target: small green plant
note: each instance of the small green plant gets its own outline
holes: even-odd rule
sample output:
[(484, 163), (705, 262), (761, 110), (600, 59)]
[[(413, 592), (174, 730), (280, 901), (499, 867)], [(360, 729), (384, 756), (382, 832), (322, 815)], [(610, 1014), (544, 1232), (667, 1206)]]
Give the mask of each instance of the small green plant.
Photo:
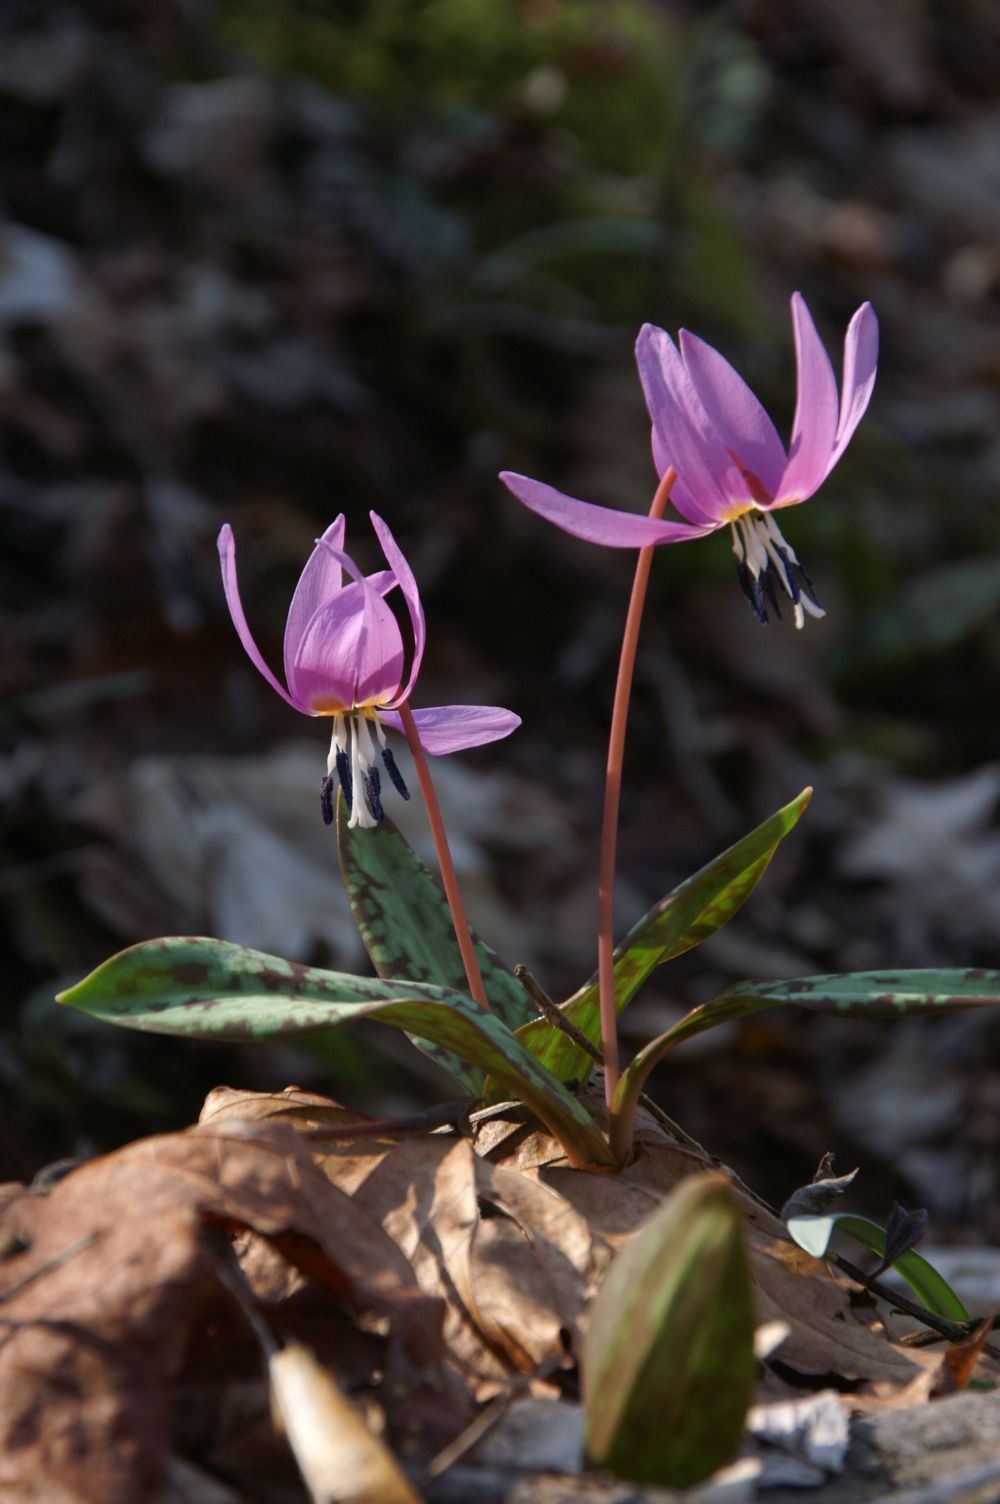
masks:
[[(343, 883), (377, 976), (357, 977), (290, 962), (207, 937), (146, 940), (110, 959), (59, 999), (95, 1017), (148, 1032), (207, 1039), (261, 1039), (313, 1035), (367, 1017), (404, 1031), (453, 1075), (462, 1092), (485, 1103), (513, 1098), (525, 1104), (558, 1140), (571, 1167), (613, 1171), (631, 1160), (636, 1106), (649, 1073), (665, 1055), (694, 1035), (781, 1004), (835, 1016), (882, 1018), (953, 1012), (1000, 1002), (1000, 971), (891, 970), (738, 983), (698, 1006), (619, 1069), (616, 1019), (655, 968), (701, 943), (733, 918), (810, 802), (809, 788), (655, 904), (615, 948), (612, 928), (618, 813), (631, 682), (644, 599), (655, 548), (729, 528), (740, 585), (759, 623), (788, 608), (796, 626), (823, 614), (813, 585), (772, 514), (810, 498), (839, 459), (868, 405), (875, 378), (878, 327), (869, 304), (858, 310), (847, 331), (841, 392), (803, 300), (792, 302), (799, 371), (798, 403), (788, 453), (759, 402), (718, 352), (682, 333), (679, 352), (665, 332), (646, 326), (637, 345), (659, 479), (649, 517), (595, 507), (520, 475), (503, 476), (518, 500), (567, 531), (600, 544), (639, 549), (624, 637), (610, 732), (598, 889), (596, 974), (558, 1006), (523, 981), (469, 928), (427, 759), (510, 735), (520, 722), (514, 713), (491, 705), (411, 709), (425, 643), (424, 615), (414, 574), (384, 522), (372, 516), (388, 567), (365, 577), (345, 550), (342, 516), (317, 542), (289, 606), (283, 685), (257, 649), (239, 598), (232, 532), (224, 527), (219, 542), (226, 596), (239, 637), (257, 669), (294, 710), (331, 722), (330, 753), (319, 786), (323, 819), (337, 826)], [(589, 1456), (632, 1477), (682, 1484), (704, 1475), (735, 1448), (752, 1377), (752, 1311), (736, 1206), (717, 1180), (684, 1185), (615, 1263), (595, 1307), (584, 1362)], [(790, 1222), (793, 1237), (821, 1256), (835, 1224), (895, 1263), (931, 1310), (964, 1321), (962, 1306), (904, 1237), (896, 1255), (882, 1230), (858, 1217), (822, 1214)], [(441, 882), (425, 868), (384, 812), (382, 774), (401, 798), (409, 798), (385, 732), (406, 735), (434, 836)], [(585, 1079), (597, 1056), (602, 1063), (607, 1122), (589, 1112), (572, 1084)], [(398, 589), (410, 625), (408, 646), (386, 598)], [(655, 1406), (689, 1416), (677, 1435), (655, 1421)]]

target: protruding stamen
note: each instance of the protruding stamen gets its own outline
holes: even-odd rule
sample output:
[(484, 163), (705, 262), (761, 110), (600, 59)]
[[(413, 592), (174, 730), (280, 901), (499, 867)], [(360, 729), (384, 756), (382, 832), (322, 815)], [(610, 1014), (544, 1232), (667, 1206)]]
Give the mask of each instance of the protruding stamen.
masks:
[(747, 563), (752, 575), (756, 578), (767, 566), (768, 557), (767, 551), (760, 533), (750, 517), (746, 516), (740, 519), (743, 528), (747, 557)]
[(798, 604), (801, 593), (800, 585), (796, 573), (795, 566), (786, 549), (776, 546), (776, 552), (780, 558), (784, 572), (784, 577), (787, 582), (788, 593), (794, 604)]
[(361, 710), (351, 713), (338, 713), (333, 718), (333, 731), (325, 779), (320, 793), (324, 823), (331, 824), (335, 817), (334, 783), (339, 782), (349, 813), (349, 828), (373, 828), (385, 818), (381, 794), (381, 774), (376, 764), (380, 752), (388, 775), (401, 797), (409, 800), (409, 792), (386, 742), (385, 733), (376, 713)]
[(766, 624), (768, 619), (763, 603), (759, 582), (745, 563), (740, 560), (737, 564), (737, 577), (741, 588), (754, 614), (759, 621)]
[(761, 579), (768, 600), (778, 619), (782, 620), (776, 585), (776, 580), (781, 583), (772, 561), (762, 574)]
[(381, 823), (385, 819), (384, 811), (381, 801), (381, 778), (377, 766), (371, 765), (364, 775), (364, 793), (370, 812), (376, 823)]
[(784, 538), (769, 510), (761, 510), (740, 516), (732, 527), (739, 582), (758, 620), (766, 623), (769, 619), (765, 603), (765, 596), (777, 618), (781, 618), (778, 589), (788, 597), (793, 607), (793, 618), (797, 628), (803, 627), (806, 614), (821, 618), (825, 613), (816, 600), (812, 583), (794, 551)]
[(353, 803), (353, 785), (349, 760), (345, 751), (338, 750), (336, 754), (335, 765), (337, 776), (347, 804), (348, 810), (351, 810)]
[(357, 716), (354, 722), (354, 730), (360, 753), (362, 766), (366, 767), (375, 761), (375, 747), (370, 728), (368, 718), (362, 714)]
[(350, 772), (346, 751), (349, 741), (349, 730), (345, 715), (338, 714), (333, 717), (331, 742), (327, 763), (327, 773), (321, 787), (321, 807), (324, 823), (328, 825), (333, 823), (335, 815), (334, 790), (335, 778), (339, 782), (350, 810), (352, 802), (352, 792)]
[(805, 586), (808, 593), (816, 607), (820, 606), (817, 593), (810, 577), (804, 567), (793, 554), (793, 559), (797, 569), (798, 574)]
[(382, 746), (381, 751), (382, 760), (388, 775), (393, 785), (404, 800), (410, 800), (410, 794), (396, 763), (393, 753), (387, 746)]
[(357, 797), (353, 798), (349, 828), (354, 828), (358, 826), (367, 827), (371, 822), (363, 792), (364, 788), (364, 770), (362, 766), (357, 736), (352, 734), (350, 752), (350, 777), (353, 790), (357, 790)]
[(332, 774), (336, 767), (337, 751), (346, 749), (347, 743), (347, 732), (345, 724), (345, 716), (338, 714), (332, 717), (332, 731), (331, 742), (327, 762), (327, 772)]

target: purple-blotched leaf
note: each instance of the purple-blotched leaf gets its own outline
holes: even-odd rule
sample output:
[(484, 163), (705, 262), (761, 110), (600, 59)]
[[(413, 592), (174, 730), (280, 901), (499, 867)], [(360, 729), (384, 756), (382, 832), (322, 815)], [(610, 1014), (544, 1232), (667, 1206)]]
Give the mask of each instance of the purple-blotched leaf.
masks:
[(714, 999), (691, 1010), (681, 1021), (642, 1049), (621, 1075), (613, 1106), (610, 1142), (617, 1161), (622, 1162), (630, 1148), (635, 1107), (648, 1073), (670, 1051), (685, 1040), (722, 1024), (783, 1004), (793, 1004), (823, 1014), (881, 1019), (929, 1013), (945, 1013), (1000, 1003), (1000, 972), (978, 968), (953, 970), (878, 971), (802, 978), (788, 981), (736, 983)]
[(608, 1164), (608, 1146), (582, 1105), (525, 1049), (502, 1021), (459, 991), (420, 983), (356, 977), (298, 964), (226, 942), (202, 937), (168, 937), (135, 945), (108, 960), (77, 985), (61, 994), (57, 1000), (105, 1021), (149, 1032), (193, 1038), (247, 1040), (313, 1035), (360, 1018), (373, 1018), (433, 1042), (502, 1081), (509, 1092), (534, 1110), (576, 1163)]
[[(349, 828), (343, 800), (338, 802), (337, 831), (342, 876), (357, 926), (378, 976), (395, 981), (419, 981), (464, 992), (467, 987), (466, 973), (454, 932), (451, 914), (440, 882), (431, 874), (389, 818), (373, 829)], [(472, 936), (490, 1007), (510, 1029), (515, 1029), (534, 1015), (534, 1009), (523, 986), (483, 939)], [(482, 1093), (483, 1074), (434, 1043), (413, 1040), (474, 1095)]]

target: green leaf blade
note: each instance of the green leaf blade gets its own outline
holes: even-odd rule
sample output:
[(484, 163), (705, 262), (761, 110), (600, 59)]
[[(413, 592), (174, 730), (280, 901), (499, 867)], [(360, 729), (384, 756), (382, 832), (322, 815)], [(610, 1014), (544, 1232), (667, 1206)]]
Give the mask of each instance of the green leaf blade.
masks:
[(315, 1034), (361, 1018), (371, 1017), (438, 1045), (496, 1078), (537, 1113), (578, 1163), (608, 1164), (610, 1155), (603, 1138), (581, 1104), (530, 1055), (501, 1020), (458, 991), (426, 984), (356, 977), (305, 966), (225, 942), (202, 937), (169, 937), (136, 945), (106, 961), (80, 983), (60, 995), (58, 1001), (103, 1020), (149, 1032), (192, 1038), (247, 1040)]
[[(965, 1306), (947, 1281), (929, 1261), (914, 1250), (910, 1249), (893, 1262), (893, 1266), (908, 1283), (928, 1310), (946, 1319), (957, 1322), (967, 1322), (970, 1318)], [(869, 1219), (849, 1213), (840, 1213), (836, 1218), (838, 1229), (848, 1234), (881, 1258), (885, 1256), (886, 1241), (884, 1229)]]
[[(391, 980), (406, 979), (467, 991), (468, 984), (447, 901), (439, 880), (429, 871), (389, 818), (374, 829), (349, 828), (343, 798), (338, 798), (337, 831), (342, 876), (355, 922), (378, 976)], [(473, 932), (473, 942), (491, 1009), (512, 1031), (531, 1019), (535, 1011), (522, 985), (489, 945)], [(476, 1095), (482, 1090), (483, 1074), (429, 1041), (413, 1041)]]
[(788, 981), (736, 983), (714, 999), (693, 1009), (673, 1026), (641, 1049), (623, 1072), (616, 1091), (610, 1131), (613, 1152), (620, 1164), (630, 1148), (634, 1114), (639, 1095), (652, 1068), (682, 1042), (703, 1032), (775, 1006), (789, 1003), (823, 1014), (877, 1019), (955, 1011), (1000, 1003), (1000, 972), (976, 968), (957, 970), (884, 971), (810, 977)]
[(754, 1317), (750, 1270), (744, 1245), (740, 1212), (725, 1182), (716, 1175), (697, 1175), (681, 1183), (615, 1259), (594, 1301), (582, 1355), (587, 1454), (590, 1461), (637, 1482), (681, 1488), (699, 1481), (731, 1458), (738, 1445), (755, 1380)]
[(839, 975), (821, 975), (784, 981), (737, 983), (695, 1012), (724, 1009), (728, 1018), (782, 1004), (792, 1004), (823, 1014), (877, 1019), (953, 1012), (1000, 1003), (1000, 971), (977, 968), (956, 969), (885, 970)]
[[(886, 1238), (884, 1229), (870, 1219), (848, 1212), (821, 1215), (802, 1215), (789, 1218), (786, 1224), (789, 1234), (798, 1245), (817, 1258), (825, 1258), (833, 1232), (840, 1229), (881, 1258), (885, 1257)], [(970, 1318), (965, 1306), (945, 1278), (928, 1260), (911, 1248), (893, 1262), (893, 1267), (906, 1281), (929, 1311), (953, 1322), (967, 1322)]]
[[(763, 875), (780, 841), (793, 829), (808, 805), (813, 790), (809, 788), (667, 895), (636, 924), (615, 952), (615, 977), (617, 1009), (621, 1013), (653, 970), (658, 966), (704, 941), (729, 921), (748, 898)], [(565, 1081), (587, 1076), (592, 1062), (568, 1037), (543, 1020), (535, 1020), (518, 1030), (519, 1037), (553, 1074)], [(566, 1015), (595, 1045), (600, 1039), (599, 988), (596, 975), (562, 1006)]]

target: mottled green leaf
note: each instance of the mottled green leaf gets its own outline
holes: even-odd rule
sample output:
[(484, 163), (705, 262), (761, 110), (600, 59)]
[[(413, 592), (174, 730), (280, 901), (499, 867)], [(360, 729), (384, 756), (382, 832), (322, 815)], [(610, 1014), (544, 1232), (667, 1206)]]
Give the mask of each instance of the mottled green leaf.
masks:
[(228, 943), (201, 937), (170, 937), (137, 944), (106, 961), (79, 984), (60, 995), (59, 1001), (103, 1020), (148, 1032), (212, 1039), (247, 1040), (313, 1034), (359, 1018), (374, 1018), (439, 1045), (487, 1072), (538, 1114), (576, 1162), (608, 1163), (607, 1145), (581, 1104), (531, 1056), (501, 1021), (460, 992), (433, 985), (357, 977), (305, 966)]
[(589, 1461), (633, 1481), (682, 1488), (699, 1481), (730, 1459), (738, 1447), (755, 1380), (754, 1317), (749, 1266), (743, 1240), (740, 1211), (725, 1182), (716, 1175), (696, 1175), (682, 1182), (614, 1259), (593, 1304), (582, 1354), (583, 1397), (586, 1415), (586, 1448)]
[[(424, 865), (389, 818), (374, 829), (349, 828), (343, 799), (338, 799), (338, 842), (342, 874), (355, 921), (378, 976), (392, 980), (414, 980), (468, 992), (468, 985), (447, 902), (440, 882)], [(473, 932), (476, 955), (491, 1008), (511, 1030), (517, 1028), (536, 1014), (524, 988), (495, 952)], [(429, 1041), (414, 1041), (475, 1095), (482, 1090), (483, 1076), (456, 1056)]]
[[(767, 867), (780, 840), (795, 826), (808, 804), (812, 790), (808, 789), (666, 896), (635, 925), (615, 952), (615, 976), (617, 1011), (622, 1012), (654, 968), (702, 942), (728, 922), (748, 898)], [(585, 1077), (592, 1066), (588, 1056), (564, 1034), (543, 1020), (535, 1020), (517, 1031), (525, 1044), (553, 1074), (565, 1081)], [(595, 1044), (600, 1042), (599, 988), (597, 974), (562, 1006), (568, 1018)]]
[(1000, 1003), (1000, 971), (977, 968), (956, 969), (884, 970), (836, 975), (822, 975), (785, 981), (737, 983), (695, 1013), (718, 1010), (730, 1018), (780, 1004), (791, 1003), (820, 1013), (876, 1019), (950, 1012)]
[(823, 1014), (879, 1019), (957, 1011), (1000, 1003), (1000, 972), (977, 968), (953, 970), (899, 970), (816, 976), (785, 981), (736, 983), (714, 999), (691, 1010), (677, 1024), (642, 1049), (623, 1072), (614, 1098), (611, 1145), (619, 1163), (629, 1150), (635, 1105), (650, 1070), (668, 1053), (684, 1040), (723, 1024), (781, 1004), (793, 1004)]
[[(886, 1237), (884, 1229), (869, 1219), (849, 1213), (836, 1213), (823, 1216), (802, 1216), (789, 1218), (786, 1223), (789, 1233), (796, 1242), (815, 1257), (822, 1258), (826, 1253), (834, 1228), (848, 1234), (880, 1257), (885, 1257)], [(932, 1312), (953, 1322), (966, 1322), (970, 1318), (961, 1300), (941, 1274), (922, 1255), (911, 1249), (893, 1261), (893, 1266), (908, 1283), (925, 1306)]]

